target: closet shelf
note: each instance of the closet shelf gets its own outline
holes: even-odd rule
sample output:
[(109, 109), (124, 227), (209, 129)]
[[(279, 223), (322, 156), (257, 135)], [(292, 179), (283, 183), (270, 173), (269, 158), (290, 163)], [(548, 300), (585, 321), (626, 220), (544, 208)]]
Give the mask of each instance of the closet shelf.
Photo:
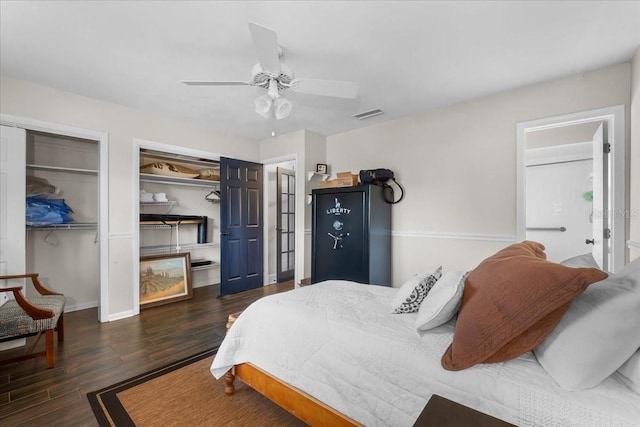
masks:
[(27, 230), (56, 230), (65, 229), (74, 230), (89, 229), (93, 230), (97, 229), (97, 222), (72, 222), (74, 223), (54, 224), (50, 224), (42, 226), (26, 226)]
[(179, 204), (179, 202), (177, 201), (166, 201), (162, 202), (140, 202), (140, 205), (143, 206), (173, 206)]
[(77, 168), (63, 167), (53, 166), (33, 164), (27, 164), (26, 167), (27, 169), (36, 170), (47, 171), (62, 172), (77, 173), (91, 175), (98, 175), (98, 170), (88, 169)]
[(189, 224), (200, 224), (204, 222), (202, 219), (186, 219), (184, 220), (150, 220), (140, 221), (140, 225), (143, 226), (154, 225), (175, 226)]
[(170, 229), (174, 226), (170, 225), (164, 224), (144, 224), (140, 223), (140, 229), (143, 230), (147, 230), (166, 229)]
[[(140, 254), (149, 254), (168, 253), (177, 252), (177, 245), (174, 244), (172, 245), (140, 246)], [(209, 247), (212, 248), (216, 248), (220, 245), (216, 243), (187, 243), (180, 245), (180, 251), (182, 252), (190, 250), (205, 248)]]
[(191, 267), (191, 270), (194, 271), (208, 270), (209, 269), (219, 268), (220, 265), (218, 263), (214, 262), (213, 263), (206, 265)]
[(140, 156), (148, 160), (157, 161), (167, 161), (171, 163), (183, 164), (191, 168), (220, 169), (220, 164), (218, 160), (206, 159), (201, 158), (199, 159), (191, 156), (175, 154), (168, 154), (163, 152), (146, 149), (141, 149)]
[(190, 186), (210, 188), (213, 187), (219, 187), (220, 183), (219, 181), (215, 181), (209, 180), (188, 178), (174, 177), (160, 175), (140, 173), (140, 182), (159, 183), (166, 184), (170, 184)]

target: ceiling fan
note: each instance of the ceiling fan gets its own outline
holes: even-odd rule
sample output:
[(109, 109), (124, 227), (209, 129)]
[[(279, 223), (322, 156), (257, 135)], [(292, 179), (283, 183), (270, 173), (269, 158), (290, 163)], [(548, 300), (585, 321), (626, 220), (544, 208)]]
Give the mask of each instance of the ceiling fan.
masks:
[(239, 85), (256, 86), (267, 89), (267, 94), (258, 97), (255, 101), (255, 111), (260, 115), (266, 118), (273, 116), (278, 120), (288, 117), (293, 107), (290, 101), (283, 97), (280, 92), (289, 89), (299, 93), (352, 99), (358, 95), (359, 84), (354, 82), (300, 78), (295, 78), (292, 69), (280, 60), (282, 50), (277, 41), (277, 34), (272, 29), (249, 21), (249, 28), (259, 62), (252, 67), (251, 74), (251, 81), (226, 81), (186, 80), (182, 82), (187, 85), (198, 86), (232, 86)]

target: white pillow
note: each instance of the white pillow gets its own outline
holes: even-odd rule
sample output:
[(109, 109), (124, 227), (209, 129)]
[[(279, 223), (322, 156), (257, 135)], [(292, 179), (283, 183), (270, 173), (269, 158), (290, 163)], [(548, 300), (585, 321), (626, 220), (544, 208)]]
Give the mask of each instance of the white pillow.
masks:
[(616, 372), (622, 377), (624, 382), (631, 388), (636, 392), (640, 393), (640, 349), (634, 353), (631, 358), (624, 363)]
[(418, 334), (423, 335), (429, 330), (447, 322), (457, 313), (461, 303), (466, 276), (466, 272), (458, 271), (451, 271), (444, 274), (436, 283), (420, 306), (415, 324)]
[(392, 313), (396, 314), (417, 312), (422, 302), (441, 275), (442, 266), (438, 265), (430, 268), (422, 273), (416, 275), (407, 281), (396, 293), (392, 300)]
[(593, 387), (613, 373), (640, 348), (640, 258), (626, 266), (622, 271), (588, 287), (585, 292), (577, 297), (556, 327), (534, 351), (541, 365), (561, 387), (571, 390), (578, 390)]
[(587, 254), (578, 255), (560, 262), (560, 264), (568, 267), (577, 268), (594, 268), (601, 269), (591, 253), (585, 253)]

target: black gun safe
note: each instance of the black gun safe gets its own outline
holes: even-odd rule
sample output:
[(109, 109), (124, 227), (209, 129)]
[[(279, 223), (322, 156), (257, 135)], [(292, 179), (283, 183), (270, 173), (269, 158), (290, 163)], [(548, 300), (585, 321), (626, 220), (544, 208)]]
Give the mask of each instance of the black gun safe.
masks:
[(311, 283), (332, 279), (348, 280), (367, 284), (391, 286), (391, 205), (385, 201), (382, 186), (366, 184), (352, 187), (317, 189), (312, 191), (312, 250)]

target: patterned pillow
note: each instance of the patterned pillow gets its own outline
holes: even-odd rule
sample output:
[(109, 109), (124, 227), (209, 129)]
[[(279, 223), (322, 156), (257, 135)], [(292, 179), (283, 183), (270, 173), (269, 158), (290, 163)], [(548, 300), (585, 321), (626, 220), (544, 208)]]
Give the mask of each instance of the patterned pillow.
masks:
[(417, 312), (421, 304), (437, 281), (441, 276), (442, 266), (438, 265), (429, 269), (422, 273), (418, 274), (407, 281), (397, 292), (392, 301), (392, 313), (396, 314)]

